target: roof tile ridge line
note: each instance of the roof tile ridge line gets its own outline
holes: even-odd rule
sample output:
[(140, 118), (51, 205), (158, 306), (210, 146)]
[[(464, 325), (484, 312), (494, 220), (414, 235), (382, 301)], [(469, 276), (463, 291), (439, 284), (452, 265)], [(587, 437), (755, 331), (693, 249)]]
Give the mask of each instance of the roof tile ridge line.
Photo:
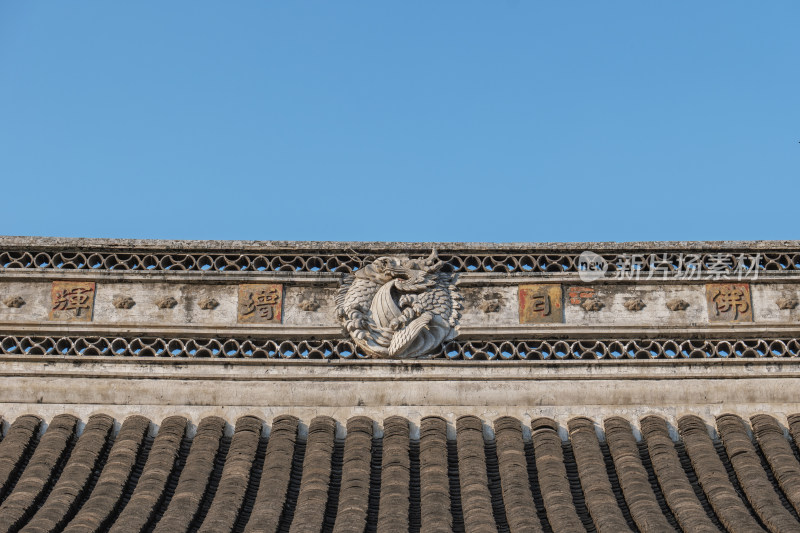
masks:
[(442, 250), (453, 251), (564, 251), (577, 252), (589, 249), (596, 251), (661, 250), (682, 251), (712, 251), (738, 249), (747, 250), (790, 249), (800, 247), (800, 240), (704, 241), (673, 241), (529, 242), (516, 242), (402, 241), (302, 241), (280, 240), (212, 240), (168, 239), (132, 239), (19, 236), (0, 236), (0, 249), (25, 247), (45, 249), (80, 249), (91, 251), (106, 249), (118, 251), (136, 249), (151, 251), (177, 252), (186, 250), (223, 252), (228, 251), (310, 251), (323, 252), (344, 251), (355, 248), (367, 251), (425, 251), (435, 247)]

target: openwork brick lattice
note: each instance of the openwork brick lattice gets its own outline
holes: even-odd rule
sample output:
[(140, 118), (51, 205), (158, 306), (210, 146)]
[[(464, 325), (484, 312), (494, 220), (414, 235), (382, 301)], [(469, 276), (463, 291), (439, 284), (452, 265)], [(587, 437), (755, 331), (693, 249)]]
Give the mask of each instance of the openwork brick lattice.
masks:
[[(793, 358), (800, 354), (800, 340), (794, 338), (772, 339), (701, 340), (658, 339), (638, 340), (535, 340), (492, 342), (459, 340), (448, 343), (432, 357), (439, 359), (456, 360), (537, 360), (553, 362), (566, 360), (675, 359)], [(10, 356), (104, 356), (137, 357), (293, 359), (360, 359), (370, 357), (358, 351), (350, 340), (338, 339), (309, 341), (234, 339), (192, 339), (147, 337), (125, 338), (71, 336), (65, 337), (4, 336), (0, 338), (0, 354)]]
[[(279, 254), (259, 253), (180, 253), (131, 251), (127, 253), (115, 251), (73, 252), (38, 251), (27, 249), (0, 251), (0, 269), (106, 270), (123, 271), (215, 271), (254, 272), (258, 271), (321, 272), (351, 272), (372, 261), (380, 254), (374, 251), (364, 254), (355, 251), (349, 252)], [(446, 263), (444, 270), (455, 272), (522, 272), (573, 273), (579, 270), (579, 252), (550, 253), (464, 253), (441, 251), (438, 257)], [(643, 262), (637, 267), (639, 275), (654, 270), (658, 276), (681, 271), (685, 258), (692, 254), (694, 262), (706, 269), (715, 269), (720, 272), (719, 253), (659, 252), (637, 254)], [(800, 272), (800, 251), (794, 252), (777, 251), (756, 254), (748, 252), (742, 266), (752, 271), (783, 272)], [(613, 273), (620, 265), (629, 264), (631, 252), (602, 254), (608, 265), (608, 270)], [(725, 252), (726, 257), (738, 257), (738, 252)], [(734, 267), (730, 266), (726, 270), (733, 273)]]

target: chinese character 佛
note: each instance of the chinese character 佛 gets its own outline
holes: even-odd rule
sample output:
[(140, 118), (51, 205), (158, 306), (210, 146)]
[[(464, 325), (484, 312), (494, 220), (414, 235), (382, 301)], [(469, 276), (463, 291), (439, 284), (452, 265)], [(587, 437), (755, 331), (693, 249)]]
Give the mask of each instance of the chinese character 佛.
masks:
[(740, 313), (744, 314), (748, 312), (750, 308), (746, 292), (741, 288), (734, 285), (724, 285), (715, 289), (711, 298), (715, 306), (715, 310), (717, 317), (721, 314), (733, 311), (734, 315), (734, 320), (738, 319)]

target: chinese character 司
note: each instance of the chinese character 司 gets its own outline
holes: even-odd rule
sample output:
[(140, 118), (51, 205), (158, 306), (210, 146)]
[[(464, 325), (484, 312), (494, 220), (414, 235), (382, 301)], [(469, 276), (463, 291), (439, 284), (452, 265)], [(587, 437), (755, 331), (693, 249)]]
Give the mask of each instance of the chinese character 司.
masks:
[(531, 310), (535, 312), (541, 312), (545, 316), (550, 315), (550, 299), (549, 295), (534, 295), (531, 299)]
[(93, 291), (93, 288), (83, 288), (78, 287), (74, 288), (60, 290), (56, 292), (52, 310), (67, 311), (75, 311), (75, 316), (80, 316), (82, 310), (91, 308), (90, 301), (90, 296)]
[(734, 319), (738, 318), (739, 313), (746, 313), (749, 309), (749, 304), (747, 301), (745, 291), (735, 286), (725, 286), (716, 289), (712, 298), (716, 308), (716, 315), (718, 316), (722, 313), (728, 312), (734, 310)]
[(279, 298), (278, 289), (266, 289), (256, 292), (249, 292), (245, 301), (242, 306), (242, 314), (247, 315), (256, 312), (262, 318), (269, 320), (274, 319), (274, 307), (278, 302)]

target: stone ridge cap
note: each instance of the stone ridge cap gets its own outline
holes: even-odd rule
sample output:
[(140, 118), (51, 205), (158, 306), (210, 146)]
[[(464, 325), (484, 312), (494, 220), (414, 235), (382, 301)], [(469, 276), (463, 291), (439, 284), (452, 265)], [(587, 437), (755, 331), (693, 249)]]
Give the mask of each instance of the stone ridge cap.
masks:
[(427, 252), (434, 248), (440, 251), (499, 252), (578, 252), (589, 250), (596, 252), (645, 251), (653, 252), (666, 251), (788, 251), (800, 249), (800, 240), (711, 241), (567, 242), (494, 243), (482, 242), (393, 242), (371, 241), (267, 241), (245, 240), (180, 240), (81, 238), (18, 236), (0, 236), (0, 249), (34, 248), (63, 251), (108, 251), (191, 252), (232, 253), (255, 252), (314, 252), (329, 253), (376, 252), (380, 253)]

